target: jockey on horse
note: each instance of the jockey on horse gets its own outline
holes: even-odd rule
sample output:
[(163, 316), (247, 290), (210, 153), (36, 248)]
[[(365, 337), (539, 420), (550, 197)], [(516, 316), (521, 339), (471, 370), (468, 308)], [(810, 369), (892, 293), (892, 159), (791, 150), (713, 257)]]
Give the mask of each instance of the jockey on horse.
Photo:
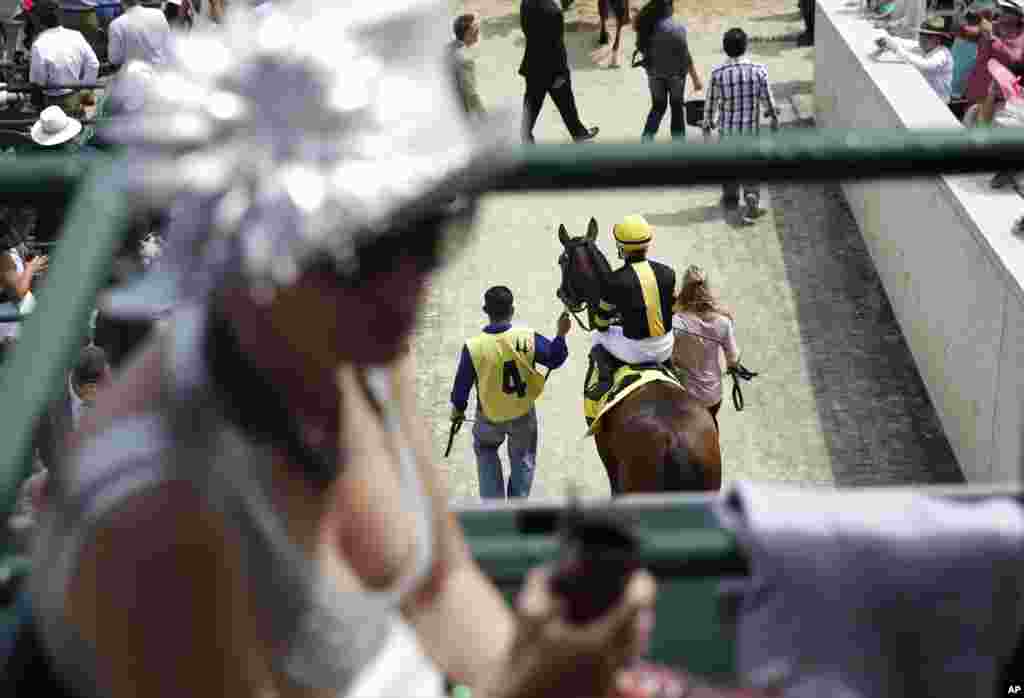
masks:
[[(624, 260), (623, 266), (609, 274), (602, 285), (601, 300), (593, 315), (592, 323), (597, 332), (592, 334), (591, 359), (599, 373), (592, 400), (598, 398), (611, 388), (615, 372), (621, 364), (638, 365), (659, 364), (670, 370), (674, 339), (671, 324), (676, 275), (672, 267), (647, 259), (647, 251), (653, 239), (653, 228), (641, 215), (629, 215), (613, 227), (613, 234), (620, 259)], [(617, 316), (619, 324), (611, 324)]]

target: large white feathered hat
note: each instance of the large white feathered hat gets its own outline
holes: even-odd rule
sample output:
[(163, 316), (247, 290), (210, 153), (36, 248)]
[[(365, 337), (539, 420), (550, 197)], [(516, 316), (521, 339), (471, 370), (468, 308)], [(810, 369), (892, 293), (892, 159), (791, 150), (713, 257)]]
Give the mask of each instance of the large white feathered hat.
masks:
[(451, 230), (465, 232), (471, 223), (478, 191), (512, 164), (508, 147), (519, 133), (508, 113), (476, 125), (462, 111), (450, 62), (448, 8), (444, 0), (337, 0), (333, 2), (296, 0), (259, 15), (238, 5), (221, 28), (176, 38), (171, 66), (150, 81), (143, 111), (110, 124), (104, 136), (129, 147), (125, 184), (151, 205), (168, 209), (167, 250), (143, 281), (108, 294), (102, 305), (114, 315), (146, 315), (209, 292), (228, 277), (270, 289), (291, 283), (312, 262), (330, 261), (341, 278), (357, 279), (386, 266), (394, 246), (436, 256), (440, 245), (451, 244)]

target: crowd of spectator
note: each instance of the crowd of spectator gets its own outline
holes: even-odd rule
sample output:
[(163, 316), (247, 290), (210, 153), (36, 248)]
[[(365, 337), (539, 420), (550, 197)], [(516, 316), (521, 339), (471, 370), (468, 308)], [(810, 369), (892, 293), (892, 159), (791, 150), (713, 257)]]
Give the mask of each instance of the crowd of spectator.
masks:
[[(17, 511), (9, 527), (20, 543), (27, 545), (50, 473), (57, 462), (64, 443), (77, 426), (81, 413), (89, 409), (96, 391), (145, 339), (153, 328), (154, 322), (115, 320), (94, 309), (85, 344), (58, 397), (38, 422), (31, 455), (33, 475), (23, 487)], [(36, 310), (35, 290), (44, 282), (49, 256), (43, 252), (58, 242), (65, 211), (64, 202), (54, 199), (49, 205), (0, 208), (0, 314), (26, 316)], [(79, 157), (112, 147), (99, 139), (92, 124), (83, 130), (82, 122), (66, 114), (60, 106), (52, 105), (43, 110), (30, 132), (36, 148)], [(161, 252), (160, 221), (152, 216), (139, 214), (115, 257), (108, 284), (120, 283), (150, 264)], [(142, 108), (145, 83), (152, 78), (153, 69), (145, 62), (135, 61), (125, 65), (101, 97), (96, 111), (109, 120)], [(15, 346), (22, 322), (0, 322), (0, 360)], [(37, 312), (46, 312), (44, 303)]]
[[(121, 0), (110, 20), (98, 20), (96, 0), (23, 0), (14, 20), (21, 23), (25, 53), (14, 50), (15, 35), (4, 38), (13, 44), (6, 53), (15, 66), (27, 63), (29, 83), (40, 91), (35, 102), (38, 109), (57, 104), (69, 116), (81, 119), (87, 116), (86, 108), (95, 106), (94, 88), (101, 82), (100, 77), (138, 60), (157, 67), (167, 62), (172, 32), (189, 32), (194, 22), (193, 0), (163, 0), (154, 5), (142, 0)], [(21, 79), (16, 72), (8, 72), (6, 80), (16, 82)]]
[[(668, 110), (670, 117), (670, 130), (672, 138), (685, 138), (687, 77), (691, 78), (694, 91), (701, 92), (705, 87), (690, 51), (686, 24), (675, 17), (673, 0), (648, 0), (632, 20), (637, 37), (632, 66), (644, 68), (652, 102), (641, 131), (641, 141), (653, 141)], [(521, 0), (519, 21), (527, 43), (519, 71), (525, 80), (521, 137), (524, 142), (533, 143), (533, 129), (546, 96), (550, 95), (575, 143), (590, 140), (599, 134), (599, 126), (587, 127), (581, 118), (574, 94), (564, 38), (564, 4), (554, 0)], [(765, 66), (746, 58), (748, 38), (741, 28), (732, 28), (722, 39), (727, 61), (711, 71), (710, 87), (702, 126), (706, 139), (717, 129), (719, 137), (758, 132), (763, 113), (777, 129), (778, 115)], [(458, 16), (453, 23), (454, 38), (450, 45), (457, 86), (466, 112), (473, 115), (485, 113), (478, 88), (472, 51), (480, 42), (479, 18), (473, 13)], [(758, 186), (748, 182), (743, 195), (745, 206), (740, 221), (751, 225), (760, 214)], [(739, 208), (739, 186), (730, 184), (724, 188), (722, 203), (728, 211)], [(810, 23), (804, 42), (813, 30)]]
[[(1024, 101), (1021, 97), (1018, 82), (1024, 74), (1024, 7), (1019, 0), (977, 0), (967, 7), (962, 17), (931, 16), (925, 19), (918, 28), (916, 41), (886, 35), (878, 39), (879, 55), (886, 50), (892, 51), (904, 61), (916, 67), (941, 100), (948, 105), (953, 114), (968, 128), (985, 126), (1012, 127), (1024, 126)], [(1017, 186), (1014, 173), (1004, 172), (993, 177), (992, 187)]]

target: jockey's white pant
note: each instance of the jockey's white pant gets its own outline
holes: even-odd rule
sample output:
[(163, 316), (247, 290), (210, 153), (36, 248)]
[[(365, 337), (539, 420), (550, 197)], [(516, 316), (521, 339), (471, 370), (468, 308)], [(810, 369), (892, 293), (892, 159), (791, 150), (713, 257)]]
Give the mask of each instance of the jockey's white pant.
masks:
[(603, 332), (597, 331), (592, 332), (592, 345), (603, 345), (613, 356), (626, 363), (631, 364), (648, 363), (652, 362), (661, 363), (672, 357), (674, 342), (674, 333), (670, 331), (665, 335), (637, 340), (624, 337), (621, 326), (613, 325)]

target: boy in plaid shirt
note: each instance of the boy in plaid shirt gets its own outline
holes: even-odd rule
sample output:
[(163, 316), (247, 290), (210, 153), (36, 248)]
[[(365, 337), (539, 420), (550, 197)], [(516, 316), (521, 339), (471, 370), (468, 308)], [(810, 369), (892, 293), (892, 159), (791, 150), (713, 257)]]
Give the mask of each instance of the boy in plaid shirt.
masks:
[[(716, 125), (719, 130), (720, 138), (743, 134), (757, 135), (760, 127), (760, 109), (762, 105), (766, 108), (766, 115), (770, 117), (772, 130), (778, 129), (778, 114), (769, 84), (766, 66), (754, 63), (745, 57), (748, 41), (747, 35), (742, 29), (734, 28), (724, 33), (723, 46), (729, 60), (713, 69), (710, 79), (704, 115), (703, 129), (706, 139)], [(759, 207), (760, 184), (743, 182), (745, 208), (742, 218), (743, 222), (750, 224), (762, 213)], [(723, 205), (728, 210), (737, 208), (739, 203), (741, 180), (723, 183)]]

